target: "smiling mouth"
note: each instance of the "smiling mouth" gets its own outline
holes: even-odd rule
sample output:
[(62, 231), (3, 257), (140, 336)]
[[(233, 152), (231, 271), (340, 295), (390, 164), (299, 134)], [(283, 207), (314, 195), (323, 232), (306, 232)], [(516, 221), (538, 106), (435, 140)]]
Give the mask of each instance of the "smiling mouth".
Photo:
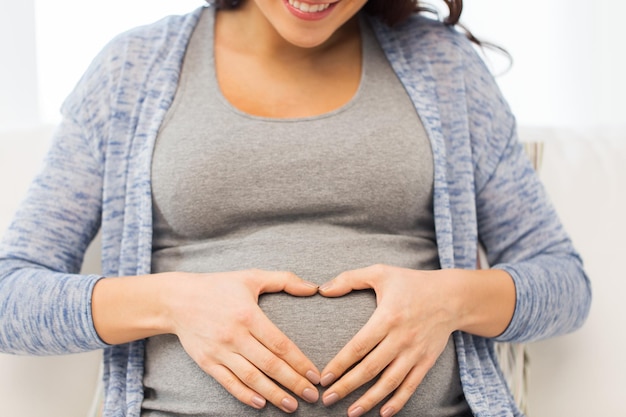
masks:
[(303, 2), (296, 0), (288, 0), (288, 3), (294, 8), (304, 13), (316, 13), (321, 12), (327, 9), (331, 6), (331, 3), (317, 3), (315, 4)]

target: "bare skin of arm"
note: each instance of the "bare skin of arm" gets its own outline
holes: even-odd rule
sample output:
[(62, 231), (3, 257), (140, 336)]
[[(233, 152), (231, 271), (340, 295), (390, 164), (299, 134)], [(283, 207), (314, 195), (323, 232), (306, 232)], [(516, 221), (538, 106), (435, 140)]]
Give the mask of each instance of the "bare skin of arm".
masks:
[(284, 291), (295, 296), (309, 296), (317, 293), (317, 286), (302, 280), (290, 272), (246, 271), (210, 274), (172, 273), (102, 279), (96, 284), (92, 297), (92, 309), (95, 328), (102, 340), (111, 344), (121, 344), (161, 334), (176, 334), (186, 351), (203, 370), (214, 378), (239, 400), (257, 409), (264, 408), (267, 400), (285, 412), (294, 412), (298, 405), (297, 399), (281, 388), (275, 381), (308, 402), (316, 402), (319, 397), (315, 384), (319, 383), (319, 372), (312, 362), (268, 319), (258, 306), (259, 294)]
[(353, 290), (374, 289), (377, 297), (377, 308), (368, 322), (322, 371), (321, 385), (330, 386), (323, 396), (324, 404), (331, 405), (365, 383), (380, 375), (379, 380), (359, 399), (348, 408), (348, 417), (357, 417), (372, 409), (392, 392), (391, 398), (381, 407), (380, 414), (384, 417), (393, 416), (404, 406), (442, 352), (452, 332), (458, 330), (485, 337), (495, 337), (504, 331), (512, 319), (516, 300), (515, 286), (509, 274), (501, 270), (457, 270), (419, 271), (382, 265), (346, 272), (320, 287), (320, 294), (330, 297), (338, 297)]

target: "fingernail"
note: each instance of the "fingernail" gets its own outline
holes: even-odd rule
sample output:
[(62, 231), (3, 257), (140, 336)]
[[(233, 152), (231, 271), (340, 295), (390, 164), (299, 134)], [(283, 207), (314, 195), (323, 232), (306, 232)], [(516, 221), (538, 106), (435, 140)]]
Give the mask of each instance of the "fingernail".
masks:
[(284, 398), (281, 402), (281, 404), (285, 410), (289, 412), (293, 412), (297, 409), (298, 405), (296, 401), (290, 398)]
[(309, 388), (305, 388), (302, 394), (303, 398), (307, 401), (311, 403), (315, 403), (319, 398), (319, 392), (316, 390)]
[(338, 394), (333, 392), (323, 397), (323, 403), (325, 406), (329, 406), (335, 403), (339, 400), (339, 398)]
[(390, 417), (394, 415), (395, 410), (391, 407), (386, 407), (385, 409), (381, 411), (381, 417)]
[(310, 287), (318, 289), (319, 286), (316, 284), (312, 282), (308, 281), (303, 281), (304, 284)]
[(335, 375), (332, 373), (327, 373), (321, 378), (321, 382), (320, 382), (322, 386), (327, 386), (331, 384), (335, 379)]
[(306, 377), (312, 384), (316, 385), (320, 383), (320, 377), (318, 373), (311, 370), (310, 370), (306, 372)]
[(364, 408), (360, 406), (359, 406), (348, 412), (348, 417), (358, 417), (362, 416), (365, 412)]
[(263, 398), (259, 396), (255, 396), (252, 398), (252, 402), (255, 408), (262, 409), (266, 404), (266, 400)]
[(332, 281), (330, 281), (325, 283), (319, 287), (319, 290), (323, 292), (329, 290), (332, 286), (333, 285)]

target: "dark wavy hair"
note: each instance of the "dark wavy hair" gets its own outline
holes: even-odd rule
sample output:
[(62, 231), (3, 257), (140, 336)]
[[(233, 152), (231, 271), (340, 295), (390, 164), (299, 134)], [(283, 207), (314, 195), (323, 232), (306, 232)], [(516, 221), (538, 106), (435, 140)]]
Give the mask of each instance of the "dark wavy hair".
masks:
[[(422, 12), (428, 12), (437, 14), (434, 8), (418, 0), (368, 0), (364, 7), (365, 12), (378, 17), (390, 26), (400, 23), (409, 18), (412, 14)], [(447, 25), (453, 26), (459, 23), (461, 14), (463, 9), (463, 0), (443, 0), (449, 10), (449, 15), (442, 21)]]
[[(436, 13), (435, 9), (426, 5), (422, 5), (422, 1), (418, 0), (368, 0), (363, 9), (369, 14), (376, 16), (390, 26), (398, 24), (409, 18), (413, 13), (426, 12)], [(463, 7), (463, 0), (443, 0), (449, 10), (449, 15), (442, 21), (448, 26), (458, 25)], [(206, 0), (210, 3), (221, 9), (229, 9), (236, 8), (244, 0)]]

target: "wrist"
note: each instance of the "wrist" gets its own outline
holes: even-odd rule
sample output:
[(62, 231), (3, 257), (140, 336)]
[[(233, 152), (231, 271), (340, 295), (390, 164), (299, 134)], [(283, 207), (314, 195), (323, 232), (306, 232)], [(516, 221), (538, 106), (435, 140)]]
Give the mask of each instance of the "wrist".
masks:
[(447, 275), (450, 288), (450, 298), (455, 317), (456, 329), (472, 334), (485, 337), (496, 337), (505, 331), (511, 321), (515, 308), (516, 296), (515, 287), (512, 277), (505, 271), (496, 269), (474, 270), (465, 270), (455, 269), (448, 271)]
[(107, 343), (112, 344), (126, 343), (160, 334), (168, 333), (171, 326), (168, 318), (167, 309), (165, 305), (168, 282), (171, 274), (156, 274), (150, 275), (106, 278), (102, 279), (95, 285), (92, 296), (92, 311), (94, 326), (101, 339)]

